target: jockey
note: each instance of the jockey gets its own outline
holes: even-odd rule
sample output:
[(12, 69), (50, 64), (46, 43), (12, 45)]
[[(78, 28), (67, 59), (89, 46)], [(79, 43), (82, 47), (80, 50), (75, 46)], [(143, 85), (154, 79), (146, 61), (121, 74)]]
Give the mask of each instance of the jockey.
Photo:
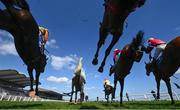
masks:
[(104, 85), (105, 91), (111, 89), (112, 86), (110, 85), (110, 81), (106, 79), (104, 81)]
[(47, 29), (43, 27), (40, 27), (39, 25), (39, 42), (40, 40), (39, 44), (40, 42), (41, 53), (44, 54), (44, 51), (45, 47), (44, 47), (48, 40), (49, 34), (48, 29)]
[(154, 48), (156, 48), (154, 53), (153, 60), (154, 61), (155, 61), (159, 58), (162, 53), (162, 52), (165, 48), (166, 46), (166, 42), (163, 41), (159, 39), (153, 38), (149, 38), (148, 41), (148, 47), (147, 48), (143, 48), (146, 53), (150, 53), (153, 49)]
[[(113, 67), (114, 69), (120, 57), (120, 55), (122, 51), (123, 50), (117, 49), (115, 49), (113, 53), (113, 57), (114, 65)], [(110, 73), (109, 76), (110, 76), (114, 73)]]
[(120, 55), (122, 51), (123, 50), (117, 49), (115, 49), (113, 53), (113, 60), (115, 65), (119, 59)]

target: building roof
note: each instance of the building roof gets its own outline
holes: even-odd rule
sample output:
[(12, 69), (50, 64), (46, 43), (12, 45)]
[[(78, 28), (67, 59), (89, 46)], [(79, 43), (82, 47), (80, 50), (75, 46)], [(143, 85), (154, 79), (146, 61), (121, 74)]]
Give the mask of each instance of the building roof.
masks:
[(56, 96), (61, 95), (62, 97), (62, 94), (54, 91), (42, 88), (39, 88), (39, 92), (43, 92), (44, 93), (54, 95), (58, 95)]
[[(11, 69), (7, 69), (9, 70), (0, 70), (0, 80), (15, 84), (15, 85), (25, 88), (23, 87), (30, 86), (30, 78), (25, 76), (24, 74), (20, 74), (18, 71)], [(35, 80), (34, 83), (35, 85)]]

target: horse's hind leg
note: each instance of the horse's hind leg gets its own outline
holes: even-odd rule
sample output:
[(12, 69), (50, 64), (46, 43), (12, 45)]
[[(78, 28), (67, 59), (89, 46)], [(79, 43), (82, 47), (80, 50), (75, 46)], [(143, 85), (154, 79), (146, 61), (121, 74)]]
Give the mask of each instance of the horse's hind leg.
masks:
[(74, 93), (74, 84), (73, 86), (74, 81), (73, 83), (74, 80), (72, 80), (72, 86), (71, 90), (72, 88), (71, 95), (70, 102), (72, 102), (72, 98)]
[(101, 47), (103, 45), (108, 34), (107, 30), (101, 26), (99, 30), (99, 40), (97, 45), (97, 49), (93, 60), (92, 63), (93, 65), (97, 65), (98, 63), (98, 54)]
[(73, 92), (71, 92), (71, 95), (70, 102), (72, 102)]
[(110, 45), (109, 46), (106, 50), (104, 59), (103, 60), (101, 64), (101, 65), (98, 70), (99, 72), (103, 72), (103, 68), (105, 64), (107, 58), (115, 44), (118, 42), (119, 38), (119, 36), (113, 36), (113, 38)]
[(33, 68), (32, 68), (28, 66), (28, 68), (27, 68), (30, 78), (30, 91), (33, 91), (33, 83), (34, 77), (33, 79), (33, 75), (32, 71), (33, 73)]
[(167, 89), (168, 87), (168, 92), (170, 96), (171, 100), (171, 104), (175, 104), (172, 94), (172, 91), (170, 82), (170, 78), (168, 78), (164, 80), (166, 83)]

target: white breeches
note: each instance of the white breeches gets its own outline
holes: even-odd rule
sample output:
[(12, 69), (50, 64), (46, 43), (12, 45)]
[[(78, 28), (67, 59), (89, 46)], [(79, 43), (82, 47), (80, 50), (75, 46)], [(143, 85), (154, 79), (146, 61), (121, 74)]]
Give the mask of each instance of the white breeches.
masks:
[(154, 58), (157, 59), (158, 59), (160, 55), (161, 55), (163, 50), (165, 49), (166, 45), (167, 44), (160, 44), (162, 45), (158, 45), (155, 50), (154, 54)]

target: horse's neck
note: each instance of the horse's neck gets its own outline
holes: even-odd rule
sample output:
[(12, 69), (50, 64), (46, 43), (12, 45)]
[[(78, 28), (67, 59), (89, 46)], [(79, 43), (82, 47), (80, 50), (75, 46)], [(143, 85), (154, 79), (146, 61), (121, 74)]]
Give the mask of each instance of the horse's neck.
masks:
[(4, 11), (0, 11), (0, 29), (5, 30), (9, 32), (10, 32), (11, 28), (15, 26), (14, 25), (12, 21), (11, 16), (9, 14), (7, 10), (2, 10)]
[(156, 62), (154, 62), (151, 67), (153, 70), (154, 71), (152, 71), (155, 76), (159, 76), (161, 74), (160, 69), (158, 66)]

